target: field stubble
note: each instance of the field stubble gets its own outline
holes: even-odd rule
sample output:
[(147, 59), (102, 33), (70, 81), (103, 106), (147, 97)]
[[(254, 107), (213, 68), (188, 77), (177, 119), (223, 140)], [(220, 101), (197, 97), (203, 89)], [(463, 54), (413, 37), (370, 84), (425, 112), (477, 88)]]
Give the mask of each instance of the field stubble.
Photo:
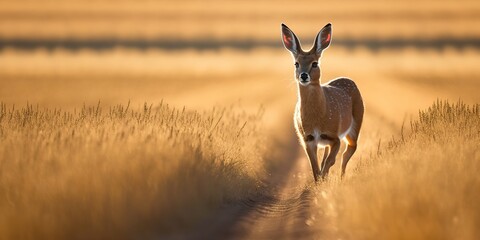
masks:
[(258, 120), (261, 113), (250, 115), (217, 108), (203, 113), (173, 108), (164, 103), (154, 107), (145, 105), (141, 108), (132, 110), (128, 106), (120, 105), (106, 109), (101, 107), (87, 107), (69, 112), (57, 109), (46, 109), (30, 106), (19, 109), (1, 104), (0, 109), (0, 221), (0, 238), (5, 239), (135, 239), (139, 237), (152, 237), (186, 228), (228, 201), (235, 201), (257, 190), (260, 185), (258, 174), (262, 175), (262, 138), (255, 134), (260, 126)]

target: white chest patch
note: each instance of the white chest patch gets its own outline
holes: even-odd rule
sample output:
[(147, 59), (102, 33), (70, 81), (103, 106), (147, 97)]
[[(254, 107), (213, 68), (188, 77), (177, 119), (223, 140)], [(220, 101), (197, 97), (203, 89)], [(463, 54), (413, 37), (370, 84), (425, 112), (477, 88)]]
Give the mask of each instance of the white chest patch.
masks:
[(315, 129), (313, 135), (315, 140), (315, 144), (319, 147), (324, 147), (329, 145), (330, 143), (331, 142), (326, 139), (324, 139), (320, 137), (321, 133), (317, 130), (319, 129)]
[[(312, 135), (313, 135), (314, 139), (314, 143), (312, 144), (316, 144), (319, 147), (325, 147), (330, 145), (331, 143), (332, 142), (328, 139), (323, 138), (321, 137), (322, 133), (317, 129), (315, 129)], [(352, 122), (348, 129), (344, 132), (339, 135), (338, 138), (341, 140), (345, 140), (344, 138), (349, 134), (353, 127), (353, 122)]]

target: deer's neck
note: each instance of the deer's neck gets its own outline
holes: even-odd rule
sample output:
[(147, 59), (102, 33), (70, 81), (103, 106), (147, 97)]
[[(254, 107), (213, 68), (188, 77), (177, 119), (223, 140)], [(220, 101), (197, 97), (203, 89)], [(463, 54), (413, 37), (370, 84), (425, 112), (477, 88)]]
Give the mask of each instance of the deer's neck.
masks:
[(326, 101), (324, 91), (320, 84), (310, 84), (306, 86), (298, 85), (298, 103), (300, 107), (302, 118), (315, 118), (323, 116), (326, 114)]

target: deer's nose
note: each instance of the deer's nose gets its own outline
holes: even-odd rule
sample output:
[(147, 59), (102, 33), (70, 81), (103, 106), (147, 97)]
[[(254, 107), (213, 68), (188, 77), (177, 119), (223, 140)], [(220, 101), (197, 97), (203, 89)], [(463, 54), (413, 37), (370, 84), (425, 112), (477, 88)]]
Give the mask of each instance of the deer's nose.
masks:
[(307, 73), (304, 72), (300, 74), (300, 78), (304, 81), (306, 81), (308, 78), (309, 77)]

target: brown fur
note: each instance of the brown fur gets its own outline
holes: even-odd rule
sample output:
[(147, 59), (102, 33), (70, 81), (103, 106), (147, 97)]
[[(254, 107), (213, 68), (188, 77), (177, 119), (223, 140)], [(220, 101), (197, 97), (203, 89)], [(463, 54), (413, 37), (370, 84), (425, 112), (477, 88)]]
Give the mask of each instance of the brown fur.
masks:
[[(291, 51), (298, 66), (296, 70), (295, 76), (298, 81), (298, 100), (294, 115), (295, 127), (301, 143), (305, 150), (311, 163), (314, 177), (317, 182), (319, 175), (323, 178), (327, 175), (330, 168), (335, 162), (335, 158), (340, 148), (340, 140), (345, 140), (347, 147), (343, 154), (342, 163), (342, 176), (344, 175), (346, 166), (349, 160), (357, 148), (357, 142), (363, 119), (364, 110), (363, 101), (359, 90), (354, 82), (347, 78), (339, 78), (331, 81), (325, 84), (320, 84), (320, 67), (313, 67), (312, 63), (317, 62), (319, 59), (323, 50), (330, 44), (331, 34), (331, 25), (327, 24), (317, 37), (314, 46), (311, 51), (305, 52), (302, 50), (299, 42), (293, 32), (284, 25), (282, 25), (282, 33), (290, 38), (284, 38), (284, 43), (287, 49)], [(323, 159), (321, 166), (318, 166), (317, 153), (317, 147), (319, 144), (326, 147)], [(308, 73), (310, 77), (308, 84), (301, 84), (298, 76), (302, 73)], [(293, 38), (295, 43), (285, 42)], [(319, 47), (318, 44), (324, 44)]]

